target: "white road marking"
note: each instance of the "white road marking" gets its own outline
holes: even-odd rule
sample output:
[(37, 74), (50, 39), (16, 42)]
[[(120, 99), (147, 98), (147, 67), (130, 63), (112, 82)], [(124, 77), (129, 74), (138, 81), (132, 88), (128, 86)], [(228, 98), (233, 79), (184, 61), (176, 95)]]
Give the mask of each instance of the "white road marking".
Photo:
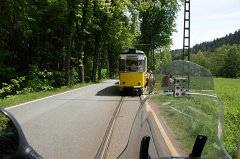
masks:
[(95, 85), (96, 84), (92, 84), (87, 86), (86, 86), (79, 88), (78, 88), (64, 92), (50, 96), (49, 96), (42, 98), (27, 102), (13, 106), (5, 108), (4, 109), (8, 110), (14, 108), (28, 104), (32, 103), (46, 99), (57, 96), (71, 92), (82, 89), (88, 87)]

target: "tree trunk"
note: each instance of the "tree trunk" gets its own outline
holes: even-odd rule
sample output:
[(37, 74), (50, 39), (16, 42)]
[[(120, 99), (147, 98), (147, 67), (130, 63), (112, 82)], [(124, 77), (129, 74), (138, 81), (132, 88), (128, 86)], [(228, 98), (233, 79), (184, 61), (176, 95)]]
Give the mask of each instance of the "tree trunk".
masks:
[(76, 31), (78, 38), (78, 43), (77, 41), (78, 48), (77, 46), (78, 50), (77, 49), (78, 54), (77, 52), (78, 62), (77, 61), (78, 65), (78, 73), (80, 81), (80, 83), (86, 82), (85, 81), (84, 70), (84, 66), (83, 62), (84, 54), (83, 47), (84, 49), (84, 42), (83, 38), (84, 40), (83, 35), (84, 37), (83, 32), (81, 36), (81, 31), (80, 31), (79, 26), (76, 15), (75, 17)]
[(99, 51), (98, 55), (99, 59), (98, 60), (98, 80), (101, 80), (102, 78), (102, 72), (101, 74), (102, 64), (101, 54)]
[(68, 4), (69, 14), (68, 21), (68, 25), (69, 31), (67, 52), (66, 67), (66, 83), (69, 88), (71, 85), (71, 54), (72, 50), (73, 36), (73, 26), (75, 14), (74, 9), (74, 3), (72, 3), (68, 0), (67, 2)]
[(114, 72), (113, 74), (114, 71), (112, 70), (114, 70), (113, 61), (114, 60), (113, 57), (112, 50), (112, 46), (110, 45), (108, 45), (108, 49), (106, 50), (108, 50), (108, 54), (109, 68), (109, 76), (112, 80), (113, 76)]
[(98, 63), (98, 58), (99, 44), (99, 34), (96, 30), (95, 35), (95, 43), (94, 56), (93, 60), (92, 73), (92, 81), (95, 82), (96, 80), (96, 74)]
[(72, 39), (73, 31), (71, 26), (69, 29), (68, 47), (67, 54), (66, 69), (66, 83), (69, 88), (71, 85), (71, 59), (72, 43)]
[(89, 8), (88, 5), (89, 7), (89, 2), (88, 0), (84, 0), (83, 10), (83, 14), (82, 17), (83, 17), (80, 28), (79, 27), (78, 20), (77, 22), (77, 18), (75, 15), (75, 20), (77, 33), (79, 41), (80, 41), (79, 44), (79, 48), (80, 48), (78, 57), (79, 57), (78, 62), (79, 68), (78, 66), (79, 70), (79, 78), (81, 83), (85, 82), (85, 78), (84, 65), (84, 57), (85, 53), (84, 52), (85, 40), (85, 36), (84, 29), (86, 28), (87, 20), (87, 12)]
[(80, 57), (78, 63), (79, 61), (79, 73), (80, 83), (84, 83), (85, 82), (85, 78), (84, 65), (83, 59), (84, 57), (84, 49), (83, 51), (84, 43), (83, 45), (81, 41), (80, 46), (80, 56), (79, 54)]
[[(95, 39), (95, 43), (94, 46), (95, 44), (93, 59), (92, 74), (92, 81), (95, 82), (96, 80), (96, 72), (98, 64), (98, 58), (99, 42), (99, 32), (96, 28), (95, 30), (95, 34), (94, 32)], [(97, 4), (97, 0), (94, 0), (94, 16), (97, 20), (99, 18)]]

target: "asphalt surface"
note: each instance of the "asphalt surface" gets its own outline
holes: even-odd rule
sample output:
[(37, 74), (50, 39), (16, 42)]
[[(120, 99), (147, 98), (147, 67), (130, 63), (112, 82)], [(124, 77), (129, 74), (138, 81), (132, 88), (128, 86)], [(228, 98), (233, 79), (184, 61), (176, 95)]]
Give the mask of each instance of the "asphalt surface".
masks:
[[(114, 112), (121, 98), (118, 89), (117, 80), (108, 80), (108, 81), (78, 89), (65, 93), (43, 99), (7, 109), (16, 117), (20, 124), (30, 145), (45, 158), (50, 159), (66, 159), (89, 158), (94, 158), (101, 143), (106, 130)], [(116, 124), (114, 129), (117, 131), (124, 130), (123, 132), (114, 133), (111, 144), (115, 145), (125, 144), (125, 142), (119, 144), (119, 139), (113, 139), (116, 137), (127, 135), (129, 131), (131, 122), (139, 104), (139, 97), (128, 97), (128, 100), (121, 112), (119, 117), (124, 116), (125, 117), (120, 125)], [(120, 146), (121, 148), (117, 151), (111, 154), (119, 153), (124, 146)], [(123, 129), (118, 127), (123, 124), (127, 126)], [(122, 138), (126, 140), (126, 136)]]
[[(125, 148), (128, 143), (129, 137), (133, 122), (140, 105), (140, 99), (139, 97), (125, 96), (122, 104), (121, 109), (116, 119), (116, 122), (114, 126), (114, 130), (112, 136), (109, 146), (108, 152), (106, 156), (107, 159), (114, 159), (118, 157), (120, 157), (119, 156)], [(136, 148), (137, 146), (139, 151), (139, 146), (135, 145)], [(131, 156), (130, 158), (136, 158), (132, 156)]]

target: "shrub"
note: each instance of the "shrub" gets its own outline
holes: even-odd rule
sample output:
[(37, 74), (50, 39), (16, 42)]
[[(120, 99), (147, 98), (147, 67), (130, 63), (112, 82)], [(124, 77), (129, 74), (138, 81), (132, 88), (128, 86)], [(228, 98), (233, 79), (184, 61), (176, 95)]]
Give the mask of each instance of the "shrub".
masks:
[(79, 79), (78, 70), (76, 67), (73, 67), (71, 70), (71, 84), (74, 84), (72, 85), (79, 83)]
[(54, 82), (53, 76), (53, 73), (45, 69), (41, 71), (37, 65), (32, 65), (31, 64), (29, 73), (27, 77), (28, 79), (27, 86), (34, 91), (36, 91), (50, 90), (54, 88), (52, 86)]
[(52, 85), (54, 87), (60, 87), (65, 85), (65, 72), (63, 71), (54, 71), (53, 74), (54, 79)]
[(10, 84), (6, 83), (2, 83), (2, 87), (3, 86), (1, 90), (0, 88), (0, 98), (4, 98), (8, 96), (18, 94), (21, 89), (22, 89), (24, 84), (23, 83), (25, 80), (25, 76), (21, 76), (23, 77), (17, 77), (17, 79), (11, 79), (11, 83)]

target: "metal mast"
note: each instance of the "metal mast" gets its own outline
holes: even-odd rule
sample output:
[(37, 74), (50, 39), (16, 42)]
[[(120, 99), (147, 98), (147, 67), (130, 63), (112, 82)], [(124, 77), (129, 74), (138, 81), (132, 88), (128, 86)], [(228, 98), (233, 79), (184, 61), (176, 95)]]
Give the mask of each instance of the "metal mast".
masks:
[(184, 60), (185, 56), (188, 56), (188, 61), (190, 61), (190, 0), (185, 0), (184, 9), (184, 23), (183, 38), (183, 53), (182, 60)]

